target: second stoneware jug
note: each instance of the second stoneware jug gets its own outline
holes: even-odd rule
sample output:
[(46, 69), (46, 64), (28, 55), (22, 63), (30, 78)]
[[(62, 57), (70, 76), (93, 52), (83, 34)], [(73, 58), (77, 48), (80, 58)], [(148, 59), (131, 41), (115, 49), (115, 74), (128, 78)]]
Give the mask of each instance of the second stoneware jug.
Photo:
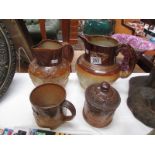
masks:
[(71, 62), (73, 58), (73, 54), (74, 54), (72, 46), (65, 42), (60, 42), (48, 39), (46, 39), (45, 28), (46, 27), (41, 25), (41, 30), (43, 40), (38, 44), (32, 47), (32, 51), (34, 56), (34, 60), (30, 63), (28, 71), (31, 79), (35, 86), (37, 86), (46, 83), (51, 83), (58, 84), (64, 87), (66, 85), (71, 69)]
[[(79, 35), (79, 37), (83, 40), (85, 47), (85, 54), (81, 55), (77, 60), (76, 69), (79, 80), (82, 86), (82, 87), (86, 88), (90, 85), (95, 83), (99, 83), (103, 81), (105, 81), (111, 83), (118, 79), (119, 77), (124, 78), (129, 76), (132, 72), (135, 66), (136, 60), (136, 55), (134, 49), (129, 45), (120, 45), (118, 41), (110, 37), (106, 36), (89, 36)], [(116, 57), (120, 52), (124, 57), (122, 61), (120, 63), (116, 58)]]

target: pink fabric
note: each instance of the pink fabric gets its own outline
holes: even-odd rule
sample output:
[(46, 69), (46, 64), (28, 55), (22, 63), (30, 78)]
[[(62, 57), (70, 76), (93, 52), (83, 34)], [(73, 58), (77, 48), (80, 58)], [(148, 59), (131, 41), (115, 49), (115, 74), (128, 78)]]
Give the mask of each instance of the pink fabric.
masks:
[(143, 52), (147, 50), (155, 50), (155, 44), (154, 44), (149, 41), (139, 37), (133, 35), (123, 34), (116, 34), (112, 35), (112, 37), (122, 44), (128, 44), (133, 47), (136, 51)]

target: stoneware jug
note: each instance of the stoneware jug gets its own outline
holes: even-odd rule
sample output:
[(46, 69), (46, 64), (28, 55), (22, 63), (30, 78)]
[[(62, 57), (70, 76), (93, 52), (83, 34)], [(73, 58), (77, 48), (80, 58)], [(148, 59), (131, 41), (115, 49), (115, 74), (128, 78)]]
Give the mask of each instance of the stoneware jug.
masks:
[(52, 40), (46, 38), (45, 26), (43, 25), (39, 26), (41, 27), (42, 41), (38, 44), (32, 47), (32, 52), (34, 56), (34, 60), (30, 63), (28, 71), (31, 78), (35, 86), (37, 86), (44, 83), (49, 83), (47, 82), (58, 84), (62, 86), (65, 86), (67, 82), (71, 69), (71, 62), (73, 58), (74, 52), (72, 46), (65, 42), (61, 42)]
[[(118, 41), (110, 37), (106, 36), (87, 36), (79, 35), (79, 37), (83, 40), (85, 47), (85, 54), (81, 55), (78, 59), (76, 65), (76, 69), (79, 80), (82, 86), (82, 87), (86, 88), (90, 85), (94, 83), (99, 83), (103, 81), (106, 81), (110, 83), (114, 82), (114, 81), (120, 77), (123, 78), (128, 77), (132, 72), (135, 66), (136, 60), (136, 55), (134, 50), (130, 45), (126, 45), (122, 44), (120, 45)], [(116, 57), (120, 52), (124, 57), (122, 61), (120, 63), (116, 58)]]
[(100, 128), (106, 126), (112, 121), (113, 115), (116, 109), (119, 105), (121, 100), (120, 97), (120, 96), (116, 90), (112, 87), (111, 87), (109, 83), (105, 82), (103, 82), (99, 84), (94, 84), (88, 87), (85, 92), (85, 102), (83, 110), (83, 115), (86, 121), (91, 125), (95, 127)]

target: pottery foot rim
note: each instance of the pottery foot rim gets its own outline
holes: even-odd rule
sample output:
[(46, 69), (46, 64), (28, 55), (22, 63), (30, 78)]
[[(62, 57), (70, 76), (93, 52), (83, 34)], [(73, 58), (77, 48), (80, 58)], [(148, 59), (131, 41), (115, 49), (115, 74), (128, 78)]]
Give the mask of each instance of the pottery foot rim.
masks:
[(83, 110), (83, 117), (88, 124), (96, 128), (103, 128), (109, 125), (112, 121), (113, 120), (111, 116), (111, 119), (108, 119), (110, 120), (105, 123), (101, 125), (96, 125), (90, 122), (85, 114), (84, 109)]

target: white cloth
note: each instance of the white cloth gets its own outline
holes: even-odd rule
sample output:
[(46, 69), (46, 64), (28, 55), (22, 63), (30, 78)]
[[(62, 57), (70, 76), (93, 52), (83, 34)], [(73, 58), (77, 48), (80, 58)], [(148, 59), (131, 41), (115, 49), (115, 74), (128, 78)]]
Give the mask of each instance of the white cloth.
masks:
[[(63, 124), (58, 128), (55, 131), (68, 133), (73, 134), (109, 134), (113, 135), (117, 134), (146, 134), (151, 131), (151, 129), (136, 119), (131, 112), (127, 106), (126, 102), (128, 94), (128, 82), (131, 77), (136, 76), (147, 75), (146, 73), (142, 74), (143, 73), (134, 73), (129, 77), (125, 79), (121, 79), (121, 78), (114, 82), (113, 87), (117, 89), (121, 97), (121, 101), (120, 105), (116, 111), (114, 115), (112, 123), (107, 126), (108, 127), (98, 129), (91, 126), (84, 120), (82, 113), (85, 98), (84, 95), (84, 91), (81, 87), (77, 78), (76, 73), (70, 73), (69, 80), (66, 87), (67, 96), (67, 100), (73, 103), (75, 107), (77, 112), (76, 117), (72, 120)], [(34, 87), (28, 74), (26, 73), (16, 73), (14, 78), (9, 89), (6, 94), (2, 99), (0, 106), (0, 128), (14, 128), (18, 127), (27, 128), (39, 128), (35, 122), (34, 118), (32, 113), (31, 104), (29, 100), (29, 96)]]

